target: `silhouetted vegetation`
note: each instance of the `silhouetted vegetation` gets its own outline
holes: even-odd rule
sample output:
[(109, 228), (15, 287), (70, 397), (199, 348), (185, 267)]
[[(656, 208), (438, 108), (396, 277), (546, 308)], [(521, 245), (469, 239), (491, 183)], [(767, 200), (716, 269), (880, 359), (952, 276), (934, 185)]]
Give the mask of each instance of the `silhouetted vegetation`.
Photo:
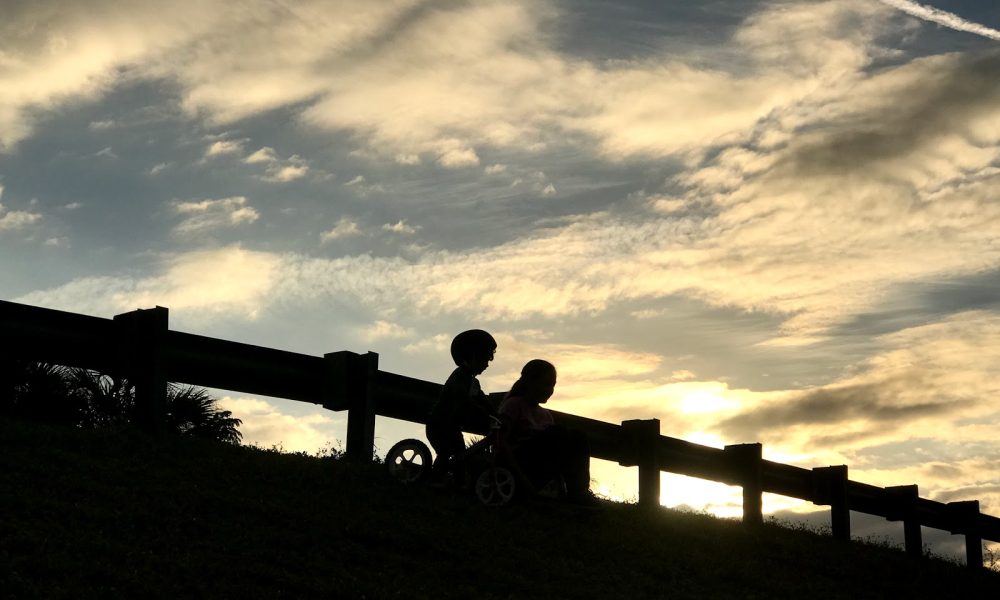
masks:
[(82, 430), (0, 418), (0, 588), (6, 597), (140, 598), (461, 598), (466, 599), (603, 598), (990, 598), (1000, 590), (1000, 576), (936, 560), (915, 561), (897, 550), (845, 542), (769, 524), (748, 531), (737, 522), (670, 510), (645, 511), (628, 504), (613, 504), (599, 510), (540, 502), (493, 510), (481, 506), (468, 494), (444, 494), (422, 487), (405, 488), (390, 481), (380, 466), (173, 437), (149, 438), (132, 429)]
[[(88, 429), (125, 427), (135, 423), (137, 414), (135, 385), (126, 378), (108, 375), (89, 370), (35, 362), (15, 361), (6, 365), (3, 381), (0, 385), (0, 412), (9, 416)], [(242, 422), (217, 406), (217, 401), (206, 390), (192, 386), (170, 384), (166, 393), (167, 429), (181, 435), (238, 444), (242, 438), (238, 428)]]

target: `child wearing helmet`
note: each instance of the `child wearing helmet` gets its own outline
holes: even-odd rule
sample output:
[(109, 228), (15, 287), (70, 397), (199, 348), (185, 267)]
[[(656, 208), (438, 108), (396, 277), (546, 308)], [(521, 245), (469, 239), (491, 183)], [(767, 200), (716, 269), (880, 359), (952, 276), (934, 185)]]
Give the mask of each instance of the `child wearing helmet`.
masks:
[(456, 366), (444, 385), (439, 398), (431, 410), (426, 427), (427, 438), (437, 455), (434, 464), (434, 470), (440, 473), (449, 460), (466, 448), (462, 432), (472, 427), (484, 428), (488, 423), (488, 418), (494, 411), (477, 378), (486, 369), (493, 358), (497, 347), (496, 341), (488, 332), (476, 329), (462, 332), (453, 339), (451, 346), (451, 355)]

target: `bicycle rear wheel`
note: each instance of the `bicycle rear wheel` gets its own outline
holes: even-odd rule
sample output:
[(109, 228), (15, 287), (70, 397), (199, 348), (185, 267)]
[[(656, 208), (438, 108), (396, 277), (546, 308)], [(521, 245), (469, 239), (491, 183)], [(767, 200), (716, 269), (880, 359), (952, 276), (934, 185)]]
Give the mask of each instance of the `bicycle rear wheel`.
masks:
[(487, 506), (502, 506), (507, 504), (513, 499), (516, 488), (516, 481), (512, 472), (504, 467), (490, 467), (481, 472), (475, 481), (475, 493), (480, 502)]

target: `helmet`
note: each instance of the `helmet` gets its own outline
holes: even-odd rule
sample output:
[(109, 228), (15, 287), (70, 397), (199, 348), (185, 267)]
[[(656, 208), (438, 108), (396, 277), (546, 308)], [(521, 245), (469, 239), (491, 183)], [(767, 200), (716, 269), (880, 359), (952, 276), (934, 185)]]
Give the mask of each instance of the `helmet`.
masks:
[(455, 336), (451, 344), (450, 352), (455, 364), (461, 366), (466, 360), (473, 359), (489, 358), (498, 346), (495, 340), (488, 332), (478, 329), (464, 331)]

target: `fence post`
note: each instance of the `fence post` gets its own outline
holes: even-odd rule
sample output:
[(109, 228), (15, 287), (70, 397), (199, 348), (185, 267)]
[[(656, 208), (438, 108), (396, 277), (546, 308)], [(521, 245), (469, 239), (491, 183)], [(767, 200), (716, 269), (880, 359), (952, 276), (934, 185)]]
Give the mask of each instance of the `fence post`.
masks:
[(322, 404), (325, 408), (337, 411), (348, 410), (348, 419), (346, 449), (346, 456), (350, 459), (369, 463), (374, 457), (374, 433), (376, 416), (375, 395), (376, 378), (378, 370), (378, 354), (371, 352), (361, 355), (347, 350), (325, 354), (325, 371), (323, 379)]
[(8, 348), (4, 347), (0, 347), (0, 410), (5, 414), (10, 414), (13, 404), (14, 387), (15, 385), (14, 378), (13, 357), (8, 355)]
[(168, 327), (168, 308), (158, 306), (151, 309), (142, 309), (114, 316), (117, 338), (117, 351), (116, 362), (119, 376), (124, 376), (135, 385), (135, 413), (137, 424), (142, 428), (158, 435), (166, 431), (166, 408), (167, 385), (164, 355), (164, 345)]
[(622, 422), (622, 433), (629, 450), (628, 454), (632, 459), (619, 464), (626, 466), (638, 466), (639, 472), (639, 505), (646, 507), (655, 507), (660, 505), (660, 473), (658, 453), (658, 444), (660, 433), (660, 419), (649, 419), (647, 420), (630, 420)]
[(967, 564), (969, 568), (978, 569), (983, 567), (982, 539), (979, 525), (980, 509), (978, 500), (971, 501), (960, 501), (946, 503), (952, 514), (953, 528), (952, 533), (961, 533), (965, 535)]
[(916, 504), (919, 497), (918, 485), (911, 485), (891, 486), (886, 488), (886, 493), (889, 504), (886, 517), (891, 521), (902, 520), (904, 525), (904, 536), (905, 550), (908, 555), (918, 558), (923, 555), (922, 533), (920, 524), (915, 514)]
[(848, 465), (838, 465), (835, 466), (813, 468), (814, 494), (814, 504), (831, 505), (831, 522), (832, 534), (835, 539), (850, 541), (850, 514), (847, 490), (848, 476)]
[(734, 471), (743, 491), (743, 523), (748, 526), (755, 526), (763, 523), (762, 508), (762, 495), (763, 491), (762, 478), (762, 444), (758, 443), (730, 445), (724, 446), (724, 453)]

